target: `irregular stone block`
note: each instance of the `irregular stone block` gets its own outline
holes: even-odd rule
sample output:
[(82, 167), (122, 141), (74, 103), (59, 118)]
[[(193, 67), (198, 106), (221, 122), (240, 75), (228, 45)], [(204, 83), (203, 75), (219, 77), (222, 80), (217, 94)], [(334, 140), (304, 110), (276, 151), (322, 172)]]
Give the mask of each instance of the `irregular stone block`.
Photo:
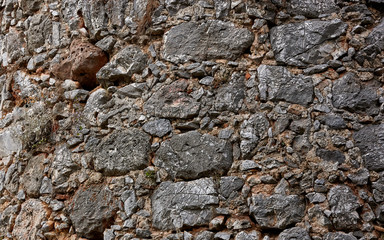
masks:
[(112, 82), (117, 81), (127, 82), (131, 80), (132, 75), (136, 73), (141, 73), (147, 66), (148, 56), (142, 52), (140, 48), (136, 46), (131, 45), (124, 48), (111, 58), (110, 62), (109, 62), (98, 71), (96, 75), (98, 81), (102, 84), (108, 85), (108, 82)]
[(287, 68), (279, 66), (260, 65), (258, 69), (258, 76), (260, 83), (259, 85), (260, 97), (263, 100), (281, 101), (280, 100), (298, 104), (306, 105), (312, 102), (314, 93), (313, 86), (312, 78), (301, 75), (294, 75), (289, 72)]
[(228, 171), (232, 164), (232, 148), (230, 144), (223, 140), (217, 138), (208, 134), (203, 135), (196, 131), (192, 131), (186, 133), (173, 136), (170, 140), (164, 141), (156, 153), (155, 165), (163, 168), (170, 174), (172, 178), (193, 179), (215, 175), (223, 175)]
[(22, 147), (22, 143), (21, 142), (14, 133), (10, 130), (5, 130), (1, 132), (0, 133), (0, 158), (6, 157), (18, 152), (21, 151)]
[(379, 86), (375, 83), (366, 84), (366, 85), (361, 84), (356, 74), (349, 72), (342, 77), (338, 79), (333, 83), (332, 92), (332, 102), (334, 107), (371, 115), (375, 115), (378, 113), (379, 105), (378, 101), (379, 97), (376, 92), (376, 90)]
[(114, 199), (113, 194), (109, 189), (100, 185), (92, 186), (86, 189), (81, 189), (77, 191), (68, 207), (69, 207), (70, 218), (76, 232), (79, 236), (94, 239), (102, 239), (104, 229), (108, 228), (111, 224), (118, 207), (117, 200)]
[(192, 22), (183, 23), (170, 29), (164, 37), (164, 45), (163, 58), (168, 61), (176, 63), (183, 63), (189, 61), (193, 61), (200, 62), (206, 60), (223, 58), (230, 60), (234, 60), (246, 51), (251, 45), (254, 39), (253, 33), (244, 28), (237, 28), (231, 23), (214, 20), (202, 23)]
[(227, 111), (238, 112), (242, 106), (243, 100), (245, 96), (245, 86), (243, 82), (241, 81), (235, 81), (237, 82), (232, 82), (230, 83), (226, 86), (222, 87), (217, 90), (217, 94), (214, 103), (214, 109), (218, 111)]
[(26, 33), (27, 37), (27, 47), (30, 53), (33, 53), (35, 49), (40, 47), (44, 45), (46, 41), (50, 36), (52, 32), (52, 22), (48, 16), (44, 14), (37, 14), (32, 17), (30, 24), (30, 26)]
[(126, 130), (116, 131), (103, 139), (102, 140), (95, 149), (96, 150), (95, 155), (94, 166), (96, 171), (100, 171), (104, 174), (110, 176), (124, 175), (125, 174), (132, 170), (144, 169), (149, 164), (148, 160), (150, 148), (150, 136), (140, 130), (133, 128), (131, 128)]
[(298, 227), (294, 227), (285, 230), (279, 234), (278, 239), (279, 240), (290, 240), (294, 239), (307, 240), (311, 240), (311, 238), (306, 230), (302, 228)]
[(323, 14), (330, 14), (334, 12), (338, 12), (340, 9), (337, 5), (335, 1), (336, 0), (291, 0), (289, 1), (288, 2), (288, 13), (296, 15), (301, 15), (312, 18), (316, 18)]
[(24, 189), (28, 196), (33, 197), (38, 197), (40, 192), (40, 188), (42, 183), (44, 168), (43, 161), (44, 163), (44, 158), (42, 155), (38, 155), (38, 156), (31, 158), (28, 162), (21, 179), (21, 183), (23, 184)]
[(349, 187), (344, 185), (340, 185), (332, 188), (330, 190), (327, 197), (332, 214), (332, 219), (334, 227), (338, 230), (358, 230), (359, 228), (358, 224), (359, 220), (359, 215), (355, 210), (360, 207), (360, 205), (357, 198)]
[(12, 233), (12, 236), (16, 239), (36, 239), (40, 238), (37, 236), (39, 229), (40, 231), (42, 221), (46, 220), (47, 214), (44, 205), (40, 200), (34, 199), (30, 199), (22, 204), (20, 212), (16, 218)]
[(334, 39), (345, 33), (346, 29), (348, 25), (340, 20), (336, 19), (331, 21), (309, 20), (304, 22), (287, 24), (273, 27), (270, 32), (270, 39), (276, 60), (282, 63), (302, 67), (312, 64), (316, 65), (325, 63), (331, 59), (331, 52), (338, 48), (334, 42), (328, 42), (328, 40)]
[(66, 145), (62, 144), (64, 145), (57, 146), (55, 151), (54, 154), (55, 157), (52, 166), (53, 171), (52, 172), (52, 183), (54, 187), (58, 187), (61, 185), (66, 183), (72, 173), (79, 169), (79, 166), (75, 164), (72, 158), (72, 154), (70, 150), (68, 149)]
[(268, 119), (264, 113), (257, 113), (255, 114), (250, 116), (249, 119), (245, 120), (241, 125), (240, 135), (241, 137), (240, 148), (243, 156), (247, 157), (255, 148), (259, 141), (267, 136), (267, 131), (270, 125)]
[(219, 202), (217, 191), (212, 178), (206, 178), (188, 182), (179, 182), (175, 183), (171, 182), (162, 182), (152, 195), (152, 214), (153, 212), (152, 223), (153, 227), (162, 230), (175, 230), (184, 227), (194, 227), (208, 225), (210, 220), (214, 218), (214, 207), (217, 207)]
[(325, 234), (323, 239), (326, 240), (356, 240), (358, 239), (351, 234), (347, 234), (342, 232), (332, 232), (330, 233)]
[(158, 120), (149, 121), (143, 125), (143, 130), (149, 134), (153, 136), (163, 137), (164, 136), (172, 131), (172, 126), (170, 121), (166, 119), (160, 119)]
[(254, 217), (257, 223), (263, 228), (271, 228), (284, 229), (288, 226), (296, 223), (301, 221), (305, 214), (305, 202), (297, 195), (283, 195), (277, 194), (269, 196), (265, 196), (259, 193), (258, 195), (251, 197), (249, 201), (250, 205), (250, 209), (249, 214)]
[(169, 85), (164, 86), (153, 94), (144, 105), (144, 109), (150, 114), (154, 115), (158, 117), (169, 118), (178, 118), (185, 119), (193, 117), (197, 115), (200, 109), (200, 104), (187, 93), (188, 82), (185, 80), (179, 80), (174, 82)]
[(335, 151), (324, 149), (317, 149), (315, 154), (325, 161), (333, 162), (337, 162), (341, 164), (345, 162), (345, 158), (344, 154), (340, 151), (336, 150)]
[(354, 133), (353, 135), (356, 145), (360, 150), (364, 161), (364, 165), (368, 170), (379, 171), (384, 170), (384, 123), (379, 125), (369, 125), (364, 127), (360, 130)]

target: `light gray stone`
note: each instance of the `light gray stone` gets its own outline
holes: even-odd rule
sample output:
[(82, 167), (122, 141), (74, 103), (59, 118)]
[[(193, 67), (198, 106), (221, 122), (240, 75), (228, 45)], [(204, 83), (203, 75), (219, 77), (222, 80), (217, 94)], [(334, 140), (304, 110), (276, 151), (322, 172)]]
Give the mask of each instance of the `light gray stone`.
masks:
[(149, 134), (153, 136), (162, 137), (166, 135), (172, 131), (172, 126), (169, 120), (165, 119), (160, 119), (158, 120), (149, 121), (143, 125), (143, 130)]
[(337, 5), (335, 0), (292, 0), (288, 1), (288, 13), (297, 15), (301, 15), (312, 18), (316, 18), (323, 14), (330, 14), (334, 12), (338, 12), (340, 9)]
[(29, 197), (35, 197), (35, 198), (39, 196), (41, 186), (43, 177), (44, 168), (43, 161), (44, 163), (44, 158), (42, 155), (38, 155), (38, 156), (31, 158), (28, 162), (20, 181), (23, 186), (26, 193)]
[(248, 157), (254, 150), (259, 141), (267, 136), (267, 131), (269, 127), (269, 123), (268, 119), (264, 113), (257, 113), (252, 115), (246, 120), (241, 124), (240, 137), (241, 137), (240, 148), (243, 156)]
[(278, 240), (292, 240), (296, 239), (305, 240), (311, 240), (311, 238), (306, 230), (302, 228), (298, 227), (294, 227), (292, 228), (286, 229), (282, 232), (279, 235), (277, 239)]
[(222, 87), (217, 90), (217, 94), (214, 103), (214, 109), (218, 111), (231, 111), (237, 113), (240, 109), (242, 105), (245, 95), (245, 86), (243, 81), (239, 80), (240, 81), (234, 81), (230, 82), (227, 86)]
[(11, 131), (13, 130), (4, 130), (0, 132), (0, 156), (1, 158), (9, 156), (22, 150), (22, 145), (21, 140)]
[(323, 239), (326, 240), (356, 240), (358, 239), (351, 234), (347, 234), (342, 232), (331, 232), (326, 234), (325, 234)]

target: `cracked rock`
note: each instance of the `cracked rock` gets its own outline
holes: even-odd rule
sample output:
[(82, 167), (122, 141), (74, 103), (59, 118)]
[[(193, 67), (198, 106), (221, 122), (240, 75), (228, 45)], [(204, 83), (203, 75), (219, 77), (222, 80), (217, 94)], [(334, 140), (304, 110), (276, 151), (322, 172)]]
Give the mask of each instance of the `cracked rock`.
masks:
[(306, 230), (302, 228), (298, 227), (292, 227), (294, 228), (287, 229), (280, 233), (277, 239), (278, 240), (291, 240), (295, 239), (306, 240), (311, 240), (311, 238)]

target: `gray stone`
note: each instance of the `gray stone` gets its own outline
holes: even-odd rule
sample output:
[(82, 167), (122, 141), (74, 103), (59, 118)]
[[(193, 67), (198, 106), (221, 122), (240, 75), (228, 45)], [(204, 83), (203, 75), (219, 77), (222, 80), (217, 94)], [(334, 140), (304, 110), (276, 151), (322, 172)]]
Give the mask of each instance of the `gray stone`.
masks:
[(52, 183), (55, 188), (56, 191), (61, 190), (57, 189), (61, 185), (66, 183), (72, 173), (79, 169), (79, 166), (73, 161), (71, 152), (67, 147), (67, 146), (63, 144), (56, 147), (56, 149), (54, 153), (55, 158), (52, 164)]
[(353, 136), (356, 146), (360, 149), (362, 157), (364, 161), (364, 166), (369, 170), (380, 171), (384, 170), (384, 124), (379, 125), (369, 125), (364, 127), (360, 130), (354, 133)]
[(109, 36), (107, 37), (106, 37), (96, 43), (95, 46), (99, 47), (101, 49), (106, 52), (111, 53), (116, 42), (116, 40), (113, 36)]
[(22, 144), (20, 139), (10, 130), (4, 130), (0, 132), (0, 158), (6, 157), (18, 152), (22, 150)]
[(158, 120), (149, 121), (143, 125), (143, 130), (149, 134), (153, 136), (162, 137), (166, 135), (172, 131), (172, 126), (169, 120), (165, 119), (160, 119)]
[(105, 228), (107, 228), (110, 222), (118, 208), (117, 201), (113, 197), (113, 193), (107, 188), (100, 185), (95, 185), (85, 189), (81, 189), (76, 192), (69, 207), (70, 218), (74, 228), (78, 236), (95, 239), (101, 239)]
[(231, 23), (214, 20), (200, 23), (196, 22), (191, 22), (183, 23), (170, 29), (164, 36), (164, 45), (163, 58), (168, 61), (176, 63), (181, 63), (193, 60), (199, 62), (206, 60), (225, 58), (224, 59), (234, 60), (246, 51), (251, 45), (254, 39), (253, 33), (244, 28), (237, 28)]
[(203, 78), (198, 82), (203, 85), (209, 86), (213, 83), (214, 79), (214, 77), (208, 76), (207, 76)]
[(100, 171), (104, 174), (110, 176), (123, 175), (132, 170), (144, 169), (149, 164), (150, 136), (140, 130), (133, 128), (120, 131), (115, 131), (111, 134), (103, 139), (98, 145), (95, 154), (94, 166), (96, 171)]
[(63, 202), (61, 201), (59, 201), (55, 199), (50, 202), (50, 206), (53, 211), (58, 211), (62, 210), (65, 206)]
[(201, 231), (203, 232), (199, 232), (196, 237), (195, 240), (212, 240), (214, 236), (214, 233), (209, 231)]
[(174, 82), (169, 85), (164, 86), (152, 95), (144, 105), (144, 109), (150, 114), (154, 115), (158, 117), (169, 118), (180, 118), (185, 119), (193, 117), (197, 115), (200, 109), (200, 104), (187, 93), (188, 82), (185, 80), (179, 80)]
[(0, 37), (1, 42), (2, 40), (1, 49), (1, 53), (2, 65), (5, 66), (14, 62), (21, 58), (25, 54), (25, 50), (22, 46), (25, 44), (23, 35), (15, 30), (10, 29), (10, 31), (6, 34), (4, 38)]
[(246, 12), (251, 18), (255, 18), (257, 19), (259, 18), (264, 19), (270, 22), (274, 22), (277, 10), (277, 9), (273, 3), (269, 0), (263, 0), (261, 1), (247, 1), (246, 4)]
[(332, 214), (332, 219), (335, 229), (340, 230), (356, 230), (360, 228), (358, 224), (359, 220), (359, 215), (356, 211), (360, 206), (358, 199), (354, 194), (352, 190), (347, 186), (343, 185), (339, 185), (332, 188), (330, 190), (327, 197)]
[(243, 187), (244, 183), (244, 180), (241, 178), (233, 176), (229, 176), (225, 177), (222, 177), (220, 180), (220, 189), (219, 193), (226, 198), (228, 198), (231, 194), (239, 190)]
[(312, 64), (316, 65), (325, 63), (331, 59), (331, 53), (338, 48), (334, 41), (329, 42), (328, 40), (334, 39), (345, 33), (347, 26), (347, 24), (338, 19), (335, 19), (330, 21), (310, 20), (303, 22), (295, 23), (291, 23), (274, 27), (270, 30), (270, 37), (273, 51), (274, 51), (276, 60), (281, 63), (302, 67)]
[(230, 144), (225, 141), (208, 134), (203, 135), (196, 131), (193, 131), (173, 136), (172, 138), (162, 143), (155, 155), (155, 166), (163, 168), (170, 174), (172, 178), (193, 179), (215, 175), (223, 175), (228, 171), (232, 164), (232, 148)]
[(18, 171), (18, 164), (16, 163), (14, 163), (10, 165), (5, 175), (4, 182), (5, 189), (14, 194), (16, 194), (18, 190), (20, 179), (20, 177)]
[(299, 75), (294, 75), (289, 72), (287, 68), (279, 66), (274, 66), (262, 65), (258, 67), (258, 77), (260, 82), (259, 86), (260, 96), (261, 100), (267, 100), (278, 101), (282, 100), (287, 102), (305, 105), (310, 104), (313, 100), (313, 95), (314, 95), (312, 78)]
[(384, 48), (384, 19), (382, 19), (379, 25), (376, 26), (370, 33), (366, 39), (366, 43), (371, 45), (375, 45), (381, 50), (383, 50)]
[(304, 240), (311, 240), (311, 238), (306, 230), (302, 228), (298, 227), (294, 227), (292, 228), (286, 229), (280, 233), (277, 239), (278, 240), (293, 240), (297, 239)]
[(320, 65), (316, 65), (312, 67), (305, 69), (304, 69), (303, 73), (306, 74), (311, 75), (309, 74), (314, 74), (323, 72), (327, 70), (329, 66), (327, 65), (329, 64), (322, 64)]
[(320, 122), (328, 126), (333, 129), (342, 129), (346, 128), (346, 124), (343, 118), (337, 115), (333, 114), (328, 114), (319, 117)]
[(380, 204), (380, 205), (376, 207), (375, 212), (375, 213), (377, 220), (381, 221), (379, 222), (384, 222), (384, 204)]
[(152, 214), (153, 212), (152, 223), (153, 227), (162, 230), (175, 230), (184, 227), (194, 227), (208, 225), (209, 221), (214, 218), (214, 207), (217, 207), (219, 202), (217, 191), (212, 178), (204, 178), (188, 182), (179, 182), (175, 183), (169, 182), (162, 182), (152, 195)]
[(114, 240), (116, 236), (115, 235), (113, 229), (106, 229), (103, 234), (103, 240)]
[(254, 169), (259, 168), (261, 167), (258, 164), (252, 160), (244, 160), (241, 162), (240, 169), (241, 171), (245, 171)]
[(240, 109), (242, 105), (244, 97), (245, 97), (245, 86), (243, 81), (235, 81), (237, 82), (232, 82), (227, 85), (222, 87), (217, 90), (217, 94), (214, 103), (214, 109), (218, 111), (231, 111), (237, 113)]
[(231, 233), (225, 232), (219, 232), (214, 235), (214, 240), (229, 240), (231, 237)]
[(165, 0), (165, 6), (168, 11), (169, 12), (171, 16), (175, 15), (178, 11), (183, 9), (187, 7), (192, 5), (198, 1), (194, 0)]
[(223, 19), (228, 16), (231, 9), (231, 0), (216, 0), (214, 1), (215, 9), (215, 14), (217, 19)]
[(284, 229), (288, 226), (297, 223), (301, 221), (305, 214), (305, 202), (297, 195), (284, 195), (276, 194), (269, 196), (265, 196), (261, 194), (256, 195), (251, 197), (249, 202), (250, 204), (250, 208), (249, 213), (256, 221), (262, 228), (273, 228)]
[(25, 191), (29, 197), (33, 197), (37, 198), (39, 195), (43, 177), (44, 167), (43, 163), (44, 161), (44, 157), (43, 155), (39, 155), (35, 157), (34, 157), (29, 160), (27, 165), (22, 176), (21, 181), (20, 181), (23, 186)]
[(28, 1), (22, 1), (20, 2), (20, 6), (24, 13), (29, 15), (36, 11), (40, 9), (41, 3), (45, 1), (41, 0), (30, 0)]
[(90, 95), (85, 106), (83, 111), (81, 115), (81, 118), (88, 124), (95, 126), (97, 125), (97, 119), (96, 117), (99, 112), (103, 109), (103, 107), (108, 101), (109, 100), (108, 93), (105, 89), (97, 89), (97, 90), (90, 94)]
[(89, 95), (89, 91), (82, 89), (76, 89), (74, 90), (66, 91), (64, 94), (65, 99), (69, 100), (78, 101), (76, 102), (85, 101)]
[(135, 193), (133, 190), (128, 190), (123, 193), (121, 198), (124, 203), (124, 210), (128, 218), (130, 218), (137, 208), (137, 201)]
[(6, 173), (2, 170), (0, 170), (0, 194), (4, 188), (5, 174)]
[(268, 136), (267, 135), (267, 131), (269, 127), (269, 123), (268, 119), (264, 113), (256, 113), (246, 120), (241, 124), (240, 136), (241, 136), (240, 148), (243, 156), (247, 157), (248, 156), (249, 156), (261, 139), (263, 139)]
[(102, 84), (117, 81), (125, 82), (129, 82), (133, 74), (137, 73), (141, 73), (147, 66), (148, 56), (141, 51), (141, 49), (136, 46), (131, 45), (124, 48), (111, 58), (110, 62), (108, 63), (97, 72), (96, 76), (98, 81)]
[(117, 90), (116, 93), (117, 95), (122, 97), (137, 98), (141, 97), (144, 91), (148, 90), (146, 83), (132, 83)]
[(317, 149), (315, 154), (325, 161), (334, 162), (340, 163), (341, 164), (345, 162), (345, 158), (344, 154), (340, 151), (336, 150), (335, 151), (324, 149)]
[(242, 231), (238, 233), (235, 237), (235, 240), (259, 240), (261, 236), (259, 235), (262, 235), (258, 232), (254, 230), (255, 231), (248, 232)]
[(326, 200), (326, 196), (324, 194), (320, 193), (308, 193), (306, 196), (312, 204), (313, 203), (321, 203), (325, 201)]
[(320, 15), (325, 14), (330, 14), (334, 12), (338, 12), (340, 9), (337, 5), (335, 0), (290, 0), (288, 3), (288, 13), (296, 15), (301, 15), (312, 18), (318, 18)]
[(332, 88), (332, 102), (334, 107), (339, 108), (345, 109), (350, 111), (363, 113), (371, 115), (376, 115), (378, 112), (379, 105), (378, 101), (379, 97), (376, 92), (377, 84), (371, 83), (373, 84), (362, 85), (356, 74), (349, 72), (342, 77), (335, 81)]
[(40, 200), (34, 199), (30, 199), (22, 204), (21, 209), (15, 221), (12, 233), (12, 237), (16, 239), (36, 239), (40, 238), (37, 235), (41, 225), (42, 221), (46, 220), (48, 213), (46, 212), (44, 204)]
[(51, 34), (52, 30), (52, 22), (48, 16), (44, 14), (37, 14), (32, 17), (30, 24), (30, 26), (26, 33), (27, 37), (27, 46), (30, 53), (33, 53), (36, 48), (42, 47), (49, 38)]
[(370, 178), (369, 170), (365, 168), (361, 168), (363, 169), (359, 169), (356, 173), (350, 174), (349, 173), (348, 177), (354, 184), (363, 186), (367, 184), (368, 182), (369, 176)]
[(348, 234), (341, 232), (331, 232), (326, 234), (325, 234), (323, 239), (326, 240), (357, 240), (357, 238), (350, 234)]

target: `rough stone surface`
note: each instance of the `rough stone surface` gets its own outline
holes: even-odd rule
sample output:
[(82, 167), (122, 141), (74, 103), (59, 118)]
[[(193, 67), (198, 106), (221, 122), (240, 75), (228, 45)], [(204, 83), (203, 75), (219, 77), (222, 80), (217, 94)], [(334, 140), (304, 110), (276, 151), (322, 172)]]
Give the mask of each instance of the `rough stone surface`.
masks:
[(145, 103), (144, 108), (147, 112), (151, 114), (159, 117), (168, 118), (182, 118), (180, 119), (190, 118), (197, 115), (200, 108), (200, 104), (195, 100), (186, 92), (188, 84), (188, 82), (184, 80), (179, 80), (171, 84), (163, 87), (158, 91), (152, 95), (150, 99)]
[(309, 240), (311, 239), (308, 233), (305, 229), (298, 227), (292, 227), (294, 228), (287, 229), (280, 233), (278, 237), (278, 240), (290, 240), (294, 239)]
[(43, 177), (44, 177), (42, 174), (44, 170), (44, 164), (43, 166), (44, 157), (40, 155), (38, 155), (30, 160), (27, 165), (24, 171), (24, 173), (21, 179), (21, 183), (24, 185), (26, 194), (31, 197), (38, 197), (39, 195)]
[(155, 165), (163, 168), (174, 178), (193, 179), (215, 175), (223, 175), (228, 171), (232, 163), (232, 150), (230, 144), (213, 136), (206, 134), (203, 135), (196, 131), (193, 131), (182, 134), (176, 135), (169, 140), (162, 143), (159, 149), (156, 153)]
[(290, 0), (288, 4), (288, 12), (292, 14), (306, 16), (312, 18), (316, 18), (323, 14), (331, 14), (331, 13), (339, 11), (340, 9), (337, 5), (335, 0), (306, 0), (302, 1), (298, 0)]
[(110, 190), (105, 187), (98, 185), (92, 186), (86, 189), (81, 189), (76, 193), (71, 202), (69, 206), (70, 210), (71, 210), (69, 215), (75, 229), (76, 233), (80, 236), (88, 238), (100, 238), (105, 228), (106, 228), (111, 224), (110, 221), (114, 216), (118, 208), (117, 201), (114, 199), (113, 194)]
[(169, 182), (164, 182), (157, 188), (152, 196), (152, 204), (153, 218), (152, 223), (153, 227), (162, 230), (174, 230), (185, 226), (190, 227), (203, 225), (207, 225), (214, 216), (213, 207), (217, 205), (219, 201), (213, 180), (210, 178), (204, 178), (188, 182), (179, 182), (175, 183)]
[(223, 87), (219, 89), (215, 100), (214, 106), (215, 110), (220, 111), (228, 111), (239, 112), (237, 111), (241, 108), (245, 94), (245, 86), (243, 82), (239, 81), (240, 82), (232, 82), (227, 86)]
[(249, 212), (250, 214), (262, 228), (271, 228), (284, 229), (288, 226), (296, 223), (301, 221), (305, 214), (305, 204), (301, 198), (297, 195), (279, 195), (265, 196), (258, 194), (250, 198), (250, 208)]
[(254, 35), (249, 30), (242, 28), (236, 28), (234, 25), (227, 22), (217, 21), (209, 21), (204, 23), (194, 22), (183, 23), (170, 29), (170, 31), (164, 36), (164, 48), (163, 57), (168, 61), (177, 63), (191, 61), (199, 61), (224, 58), (227, 59), (234, 60), (246, 51), (251, 45), (254, 39)]
[(357, 132), (353, 135), (356, 145), (361, 151), (364, 162), (365, 167), (369, 170), (380, 171), (384, 169), (384, 161), (383, 154), (384, 150), (382, 142), (384, 141), (383, 135), (384, 131), (384, 125), (370, 125), (366, 126)]
[(329, 233), (325, 234), (324, 239), (325, 240), (357, 240), (357, 238), (350, 234), (348, 234), (341, 232), (332, 232), (334, 233)]
[(94, 162), (95, 170), (100, 171), (107, 175), (123, 175), (132, 170), (143, 169), (148, 165), (149, 161), (148, 161), (150, 146), (150, 137), (145, 133), (137, 129), (128, 129), (124, 131), (116, 131), (101, 141), (96, 148), (98, 150), (95, 154), (95, 158)]
[(266, 137), (268, 128), (269, 128), (269, 122), (265, 114), (261, 113), (257, 113), (253, 115), (248, 118), (250, 119), (244, 121), (241, 125), (241, 129), (240, 133), (241, 139), (240, 147), (241, 151), (244, 156), (248, 156), (253, 151), (260, 140)]
[(164, 136), (172, 131), (172, 126), (169, 120), (164, 119), (160, 119), (158, 120), (150, 121), (143, 125), (143, 130), (149, 134), (153, 136), (163, 137)]
[(258, 69), (258, 77), (260, 82), (259, 86), (260, 92), (260, 96), (262, 100), (269, 100), (276, 101), (283, 100), (288, 102), (306, 105), (313, 101), (313, 86), (312, 79), (309, 77), (299, 76), (301, 75), (296, 76), (290, 73), (287, 68), (276, 66), (261, 65)]
[(330, 54), (333, 51), (337, 48), (335, 42), (328, 42), (328, 40), (334, 39), (345, 33), (347, 25), (340, 20), (336, 19), (331, 21), (310, 20), (299, 23), (292, 23), (275, 27), (271, 29), (270, 36), (272, 47), (277, 61), (285, 64), (303, 67), (312, 64), (316, 65), (325, 63), (331, 59)]
[(21, 139), (16, 138), (12, 131), (7, 130), (5, 131), (0, 132), (0, 157), (5, 157), (17, 152), (21, 150), (22, 148), (22, 144), (20, 140)]

